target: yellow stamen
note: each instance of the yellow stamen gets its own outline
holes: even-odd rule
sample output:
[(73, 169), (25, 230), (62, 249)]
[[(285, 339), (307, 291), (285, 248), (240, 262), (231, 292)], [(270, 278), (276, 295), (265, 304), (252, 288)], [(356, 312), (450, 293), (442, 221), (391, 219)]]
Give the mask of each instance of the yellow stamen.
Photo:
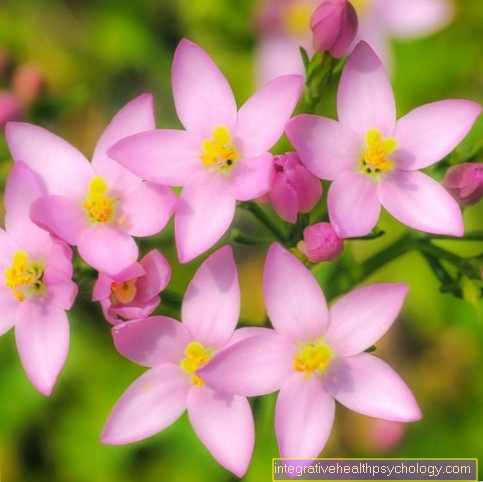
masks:
[(299, 352), (294, 358), (294, 369), (299, 372), (305, 372), (304, 379), (306, 379), (315, 372), (324, 373), (328, 367), (332, 358), (333, 354), (331, 350), (323, 341), (319, 340), (320, 341), (306, 343), (301, 348)]
[(119, 282), (111, 282), (111, 301), (115, 304), (127, 304), (132, 302), (136, 296), (137, 290), (136, 288), (137, 278), (134, 278), (127, 281), (118, 283)]
[(396, 138), (384, 138), (379, 130), (374, 128), (372, 128), (367, 131), (365, 139), (366, 143), (366, 149), (361, 159), (362, 169), (366, 174), (379, 174), (385, 171), (392, 170), (394, 167), (394, 163), (388, 158), (397, 148), (398, 144)]
[(232, 168), (240, 155), (233, 146), (231, 140), (231, 136), (228, 129), (224, 126), (219, 126), (214, 129), (212, 139), (205, 139), (202, 143), (202, 153), (200, 157), (206, 168), (216, 168), (226, 170)]
[(107, 196), (108, 188), (107, 184), (102, 177), (96, 176), (91, 181), (89, 185), (89, 191), (85, 199), (83, 206), (91, 222), (104, 223), (113, 222), (116, 199)]
[(194, 373), (199, 369), (199, 368), (210, 360), (211, 356), (210, 352), (200, 343), (195, 341), (194, 341), (187, 345), (184, 352), (186, 356), (181, 362), (180, 365), (184, 372), (193, 375), (192, 380), (193, 385), (200, 387), (203, 386), (204, 382), (199, 376)]
[(26, 252), (22, 250), (15, 252), (12, 265), (5, 270), (5, 286), (11, 289), (13, 295), (18, 301), (23, 302), (27, 296), (42, 291), (44, 287), (42, 279), (44, 269), (41, 263), (30, 263)]
[(306, 36), (310, 31), (310, 21), (314, 8), (313, 4), (303, 0), (301, 1), (296, 1), (291, 3), (283, 12), (281, 20), (281, 24), (284, 31), (288, 34), (295, 37)]

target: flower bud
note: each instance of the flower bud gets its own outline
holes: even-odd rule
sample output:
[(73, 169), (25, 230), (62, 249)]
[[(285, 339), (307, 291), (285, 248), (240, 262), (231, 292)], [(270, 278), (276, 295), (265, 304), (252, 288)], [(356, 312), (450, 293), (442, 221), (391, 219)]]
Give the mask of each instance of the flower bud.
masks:
[(316, 51), (322, 52), (329, 51), (332, 56), (336, 58), (340, 58), (346, 54), (357, 33), (358, 25), (357, 13), (351, 3), (347, 0), (325, 0), (314, 12), (312, 16), (310, 25), (313, 32), (313, 44)]
[(0, 127), (3, 127), (6, 123), (10, 121), (19, 120), (22, 116), (23, 112), (23, 108), (21, 103), (17, 96), (13, 93), (4, 89), (3, 91), (0, 91)]
[(12, 78), (12, 87), (17, 96), (21, 99), (24, 104), (29, 104), (36, 100), (42, 93), (45, 87), (45, 79), (43, 73), (40, 68), (32, 64), (22, 64), (14, 72)]
[(463, 163), (453, 166), (448, 169), (442, 182), (443, 185), (450, 193), (460, 205), (465, 206), (476, 204), (483, 196), (483, 164), (475, 163)]
[(309, 172), (307, 168), (302, 164), (298, 155), (294, 152), (287, 152), (286, 154), (275, 156), (273, 163), (273, 174), (269, 197), (277, 214), (283, 219), (291, 223), (295, 223), (299, 212), (306, 213), (312, 210), (322, 195), (322, 186), (319, 179)]
[(304, 229), (304, 239), (298, 243), (298, 248), (310, 261), (314, 262), (331, 261), (339, 257), (344, 248), (343, 239), (339, 238), (332, 227), (329, 223), (321, 222), (308, 227)]

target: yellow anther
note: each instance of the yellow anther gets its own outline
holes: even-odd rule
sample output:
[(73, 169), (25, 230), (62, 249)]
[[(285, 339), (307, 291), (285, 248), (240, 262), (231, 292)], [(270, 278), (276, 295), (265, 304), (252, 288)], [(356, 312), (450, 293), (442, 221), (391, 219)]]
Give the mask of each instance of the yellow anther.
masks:
[(5, 286), (12, 290), (12, 294), (18, 301), (23, 302), (27, 296), (40, 291), (45, 287), (42, 280), (43, 272), (43, 266), (39, 263), (30, 263), (26, 251), (20, 250), (14, 253), (12, 265), (5, 270)]
[(136, 287), (137, 277), (132, 279), (121, 283), (115, 282), (111, 282), (111, 301), (115, 304), (127, 304), (133, 301), (136, 295), (137, 291)]
[(372, 128), (367, 131), (365, 139), (366, 143), (366, 149), (363, 154), (361, 161), (363, 171), (368, 174), (379, 174), (385, 171), (392, 170), (394, 167), (394, 163), (388, 158), (397, 148), (398, 144), (396, 138), (384, 138), (379, 130), (374, 128)]
[(113, 221), (116, 199), (107, 196), (108, 188), (107, 184), (103, 178), (99, 176), (95, 176), (91, 181), (89, 185), (89, 191), (85, 199), (83, 206), (91, 222), (104, 223)]
[(322, 373), (328, 368), (333, 355), (331, 350), (324, 342), (319, 340), (319, 341), (312, 343), (307, 343), (303, 345), (299, 352), (294, 358), (294, 369), (299, 372), (305, 372), (304, 379), (306, 379), (315, 372)]
[(240, 155), (233, 146), (231, 142), (231, 136), (229, 130), (224, 126), (219, 126), (214, 129), (212, 139), (205, 139), (202, 143), (202, 151), (200, 157), (206, 168), (231, 169)]
[(197, 375), (195, 373), (199, 368), (210, 360), (211, 356), (210, 352), (200, 343), (195, 341), (194, 341), (187, 345), (184, 352), (186, 356), (181, 362), (180, 365), (184, 372), (193, 375), (192, 380), (193, 385), (200, 387), (204, 384), (204, 381)]

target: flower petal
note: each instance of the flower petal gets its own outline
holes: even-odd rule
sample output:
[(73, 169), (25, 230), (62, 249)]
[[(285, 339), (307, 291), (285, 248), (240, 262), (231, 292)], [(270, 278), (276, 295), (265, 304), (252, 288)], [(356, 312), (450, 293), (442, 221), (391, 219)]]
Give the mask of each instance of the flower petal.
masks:
[(224, 179), (220, 176), (212, 173), (203, 173), (198, 176), (184, 188), (179, 199), (175, 219), (175, 236), (179, 259), (182, 264), (190, 261), (210, 248), (220, 239), (230, 226), (235, 214), (236, 203), (234, 198), (228, 189)]
[(171, 364), (162, 364), (149, 370), (136, 380), (125, 392), (114, 407), (107, 421), (101, 437), (102, 444), (119, 445), (138, 441), (151, 436), (163, 430), (177, 420), (186, 409), (187, 397), (191, 388), (191, 384), (188, 377), (184, 374), (179, 366)]
[(198, 269), (188, 286), (183, 301), (181, 312), (182, 323), (190, 330), (193, 339), (208, 347), (221, 347), (230, 338), (234, 331), (238, 321), (240, 310), (240, 291), (236, 266), (231, 246), (224, 246), (208, 257)]
[(137, 287), (139, 295), (135, 297), (141, 302), (146, 302), (155, 296), (167, 286), (171, 277), (171, 268), (166, 258), (157, 250), (151, 250), (141, 259), (140, 264), (145, 270), (145, 274), (137, 280)]
[(69, 244), (75, 246), (78, 244), (80, 235), (88, 226), (87, 216), (85, 212), (74, 198), (56, 195), (46, 195), (34, 202), (31, 207), (30, 214), (33, 221), (39, 226), (48, 231)]
[(250, 336), (216, 354), (210, 361), (196, 372), (208, 385), (226, 392), (246, 396), (257, 396), (267, 394), (279, 390), (287, 377), (294, 373), (293, 362), (297, 349), (291, 340), (273, 331), (265, 334)]
[(163, 316), (154, 316), (148, 318), (130, 321), (116, 326), (112, 328), (112, 334), (115, 346), (119, 353), (130, 360), (138, 364), (151, 367), (165, 363), (174, 363), (178, 364), (184, 357), (184, 350), (191, 340), (190, 332), (179, 322), (171, 318)]
[(273, 178), (273, 182), (270, 191), (270, 199), (277, 214), (284, 220), (293, 224), (297, 221), (297, 219), (299, 208), (297, 193), (289, 182), (286, 175), (281, 172), (276, 172)]
[(48, 193), (68, 196), (79, 195), (87, 191), (88, 184), (93, 175), (92, 167), (86, 158), (76, 149), (67, 142), (59, 137), (40, 127), (26, 123), (10, 122), (5, 129), (5, 133), (11, 154), (15, 161), (22, 161), (41, 177)]
[(397, 167), (404, 170), (414, 170), (424, 168), (440, 160), (452, 151), (463, 139), (468, 133), (482, 110), (481, 106), (475, 102), (464, 100), (446, 100), (423, 105), (413, 110), (405, 116), (398, 120), (394, 136), (397, 140), (398, 146), (395, 156)]
[(383, 336), (397, 317), (403, 305), (408, 289), (407, 285), (399, 283), (390, 283), (365, 286), (354, 290), (339, 299), (330, 309), (330, 322), (329, 327), (324, 337), (327, 344), (342, 356), (349, 356), (357, 354), (368, 348)]
[(362, 353), (355, 356), (335, 360), (332, 372), (327, 374), (327, 386), (337, 401), (354, 411), (366, 415), (387, 420), (408, 422), (417, 420), (421, 418), (421, 413), (414, 397), (408, 387), (395, 371), (386, 362), (366, 353)]
[(242, 201), (247, 201), (259, 197), (268, 192), (270, 186), (270, 182), (273, 156), (269, 153), (256, 158), (244, 160), (236, 164), (227, 180), (228, 188), (235, 199)]
[(380, 213), (380, 202), (377, 196), (377, 190), (373, 180), (363, 174), (355, 172), (345, 172), (338, 176), (332, 183), (329, 189), (327, 202), (331, 223), (337, 235), (341, 238), (345, 238), (363, 236), (369, 233), (376, 225), (378, 221)]
[(260, 156), (269, 150), (279, 139), (283, 133), (285, 124), (290, 118), (299, 98), (303, 85), (303, 77), (295, 75), (278, 77), (259, 90), (243, 104), (238, 113), (238, 117), (234, 135), (235, 142), (240, 149), (242, 154), (246, 159)]
[(300, 261), (278, 244), (274, 242), (269, 249), (265, 265), (263, 280), (264, 297), (268, 315), (272, 324), (277, 332), (297, 342), (302, 342), (314, 340), (321, 336), (326, 330), (328, 322), (328, 313), (324, 294), (314, 277)]
[(241, 478), (245, 474), (252, 456), (255, 435), (253, 418), (249, 404), (245, 397), (223, 393), (204, 385), (199, 390), (196, 386), (189, 393), (187, 404), (189, 419), (197, 435), (213, 456), (221, 465)]
[(326, 389), (321, 379), (316, 376), (311, 376), (306, 380), (299, 374), (295, 374), (283, 384), (277, 399), (275, 413), (275, 425), (280, 455), (284, 458), (316, 458), (324, 447), (330, 434), (334, 419), (335, 411), (335, 402), (333, 397)]
[(339, 121), (351, 129), (358, 137), (360, 142), (363, 143), (367, 129), (376, 128), (386, 137), (392, 136), (394, 131), (396, 119), (396, 109), (394, 96), (388, 76), (380, 60), (366, 42), (360, 42), (349, 57), (341, 76), (337, 97), (337, 108)]
[(69, 344), (69, 326), (66, 312), (53, 303), (39, 298), (30, 298), (21, 303), (17, 313), (17, 320), (15, 332), (17, 346), (22, 363), (29, 379), (35, 388), (44, 395), (50, 396), (60, 371), (63, 366), (67, 356)]
[(78, 242), (78, 247), (79, 255), (91, 266), (97, 270), (113, 277), (119, 272), (125, 269), (138, 259), (138, 247), (133, 238), (111, 225), (96, 224), (83, 231), (80, 236)]
[(183, 39), (179, 44), (175, 52), (172, 69), (172, 81), (173, 93), (177, 114), (186, 130), (193, 132), (205, 138), (211, 138), (215, 127), (225, 125), (230, 132), (235, 125), (237, 113), (236, 102), (231, 88), (226, 79), (208, 54), (197, 45), (190, 41)]
[(300, 114), (286, 124), (287, 135), (304, 165), (315, 175), (321, 179), (332, 180), (339, 174), (346, 171), (355, 169), (361, 153), (360, 142), (351, 129), (341, 123), (328, 118), (306, 114)]
[(171, 189), (165, 186), (142, 182), (138, 187), (131, 195), (121, 201), (117, 222), (120, 227), (132, 236), (150, 236), (158, 233), (165, 227), (174, 211), (177, 200), (176, 196)]
[(462, 236), (464, 232), (462, 214), (459, 206), (450, 194), (437, 181), (418, 171), (409, 172), (397, 171), (390, 176), (386, 176), (379, 186), (378, 192), (381, 203), (389, 213), (401, 222), (412, 228), (431, 233), (458, 236)]
[(176, 186), (182, 186), (188, 181), (190, 177), (203, 169), (203, 165), (200, 156), (203, 139), (181, 130), (158, 129), (128, 136), (115, 144), (108, 150), (108, 155), (134, 174), (145, 180), (161, 184)]
[(0, 304), (1, 308), (0, 325), (0, 336), (1, 336), (10, 330), (15, 324), (20, 303), (13, 295), (10, 289), (4, 289), (3, 286), (0, 292)]

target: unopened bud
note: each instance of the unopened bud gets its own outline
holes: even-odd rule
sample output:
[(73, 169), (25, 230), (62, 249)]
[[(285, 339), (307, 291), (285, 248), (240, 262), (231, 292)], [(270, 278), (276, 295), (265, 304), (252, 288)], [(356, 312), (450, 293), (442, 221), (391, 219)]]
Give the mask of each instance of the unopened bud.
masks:
[(460, 205), (465, 206), (473, 205), (480, 201), (483, 196), (483, 164), (475, 163), (464, 163), (453, 166), (447, 170), (446, 174), (442, 182), (443, 185), (450, 193)]
[(332, 261), (339, 257), (344, 248), (344, 243), (343, 239), (339, 238), (332, 227), (329, 223), (321, 222), (308, 227), (303, 231), (304, 239), (298, 243), (298, 248), (309, 260), (313, 262)]

